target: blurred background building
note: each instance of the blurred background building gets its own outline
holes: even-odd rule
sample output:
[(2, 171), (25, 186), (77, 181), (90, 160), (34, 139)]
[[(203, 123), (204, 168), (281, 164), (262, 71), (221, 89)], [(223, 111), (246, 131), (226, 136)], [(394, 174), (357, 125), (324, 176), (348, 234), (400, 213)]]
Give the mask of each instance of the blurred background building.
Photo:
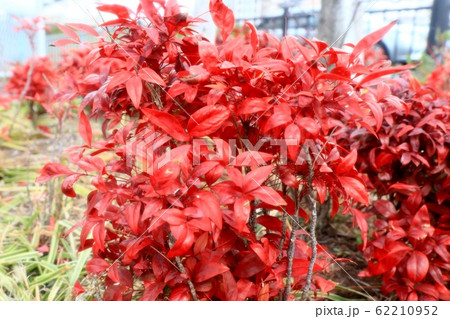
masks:
[[(335, 45), (341, 45), (346, 42), (356, 42), (364, 35), (381, 27), (394, 20), (398, 20), (398, 24), (386, 37), (380, 45), (388, 56), (396, 62), (403, 62), (407, 60), (418, 60), (427, 47), (427, 39), (432, 42), (436, 31), (440, 32), (448, 29), (450, 0), (223, 0), (234, 11), (237, 24), (243, 24), (246, 20), (250, 21), (260, 29), (268, 31), (279, 37), (286, 35), (311, 37), (318, 36), (331, 43), (342, 34), (346, 35)], [(44, 16), (51, 27), (49, 31), (39, 33), (36, 39), (38, 54), (49, 54), (56, 59), (61, 52), (60, 48), (49, 47), (58, 38), (64, 37), (54, 25), (58, 23), (78, 22), (94, 25), (101, 23), (102, 18), (95, 8), (98, 2), (123, 4), (133, 9), (137, 8), (139, 0), (49, 0), (0, 0), (0, 72), (6, 70), (8, 63), (26, 60), (30, 55), (30, 48), (25, 35), (12, 30), (15, 24), (12, 16), (25, 17)], [(191, 15), (200, 17), (208, 21), (201, 25), (197, 28), (210, 39), (214, 40), (216, 32), (208, 12), (208, 0), (178, 0)], [(327, 10), (321, 11), (322, 3), (326, 4), (323, 9), (328, 9), (329, 19), (325, 14)], [(104, 19), (110, 18), (105, 14)]]

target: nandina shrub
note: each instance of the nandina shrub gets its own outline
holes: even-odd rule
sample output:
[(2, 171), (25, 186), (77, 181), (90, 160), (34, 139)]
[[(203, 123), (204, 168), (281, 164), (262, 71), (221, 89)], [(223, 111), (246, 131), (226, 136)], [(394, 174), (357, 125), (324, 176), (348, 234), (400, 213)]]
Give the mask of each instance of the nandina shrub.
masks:
[[(119, 5), (102, 5), (99, 10), (115, 14), (118, 18), (101, 25), (111, 30), (100, 36), (85, 60), (88, 71), (81, 77), (89, 80), (94, 89), (74, 87), (83, 100), (79, 108), (79, 132), (85, 144), (71, 147), (69, 159), (78, 169), (74, 171), (60, 164), (50, 163), (44, 167), (38, 182), (64, 176), (63, 193), (74, 198), (73, 184), (81, 177), (90, 178), (94, 189), (89, 195), (84, 219), (81, 224), (80, 250), (92, 248), (93, 256), (86, 268), (90, 275), (102, 279), (103, 300), (264, 300), (300, 298), (300, 291), (320, 290), (323, 295), (333, 289), (335, 283), (326, 279), (326, 272), (335, 260), (315, 239), (316, 208), (329, 197), (332, 214), (352, 214), (366, 247), (368, 224), (361, 209), (370, 204), (364, 177), (355, 168), (358, 152), (341, 140), (349, 131), (363, 128), (375, 136), (383, 124), (383, 102), (377, 99), (378, 92), (368, 89), (383, 76), (405, 70), (412, 66), (391, 67), (387, 61), (379, 61), (367, 66), (359, 59), (362, 53), (380, 40), (393, 24), (369, 35), (347, 51), (331, 48), (324, 42), (288, 37), (281, 39), (259, 32), (248, 22), (248, 34), (231, 36), (234, 22), (233, 13), (219, 0), (210, 0), (210, 12), (221, 33), (221, 44), (212, 44), (191, 28), (192, 24), (200, 22), (180, 12), (177, 2), (142, 0), (136, 12)], [(95, 34), (89, 26), (73, 25), (61, 29), (70, 38), (58, 44), (80, 42), (75, 29)], [(93, 141), (89, 118), (103, 121), (104, 140)]]
[(357, 166), (359, 171), (365, 173), (368, 188), (374, 192), (379, 199), (374, 201), (372, 211), (377, 218), (375, 222), (374, 238), (369, 243), (364, 253), (369, 262), (368, 267), (361, 275), (366, 276), (383, 275), (383, 292), (387, 294), (394, 290), (401, 300), (450, 300), (450, 293), (448, 289), (450, 256), (448, 249), (450, 242), (450, 177), (449, 154), (450, 112), (449, 101), (434, 91), (422, 86), (411, 75), (378, 84), (374, 91), (377, 103), (381, 103), (384, 120), (377, 138), (366, 131), (349, 132), (349, 136), (341, 142), (350, 143), (358, 150), (360, 161)]

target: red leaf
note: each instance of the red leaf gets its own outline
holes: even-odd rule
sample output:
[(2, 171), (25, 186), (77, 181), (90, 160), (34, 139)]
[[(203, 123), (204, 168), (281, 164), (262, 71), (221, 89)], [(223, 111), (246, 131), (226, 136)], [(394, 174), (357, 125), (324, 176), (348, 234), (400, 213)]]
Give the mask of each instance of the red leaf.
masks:
[(385, 200), (378, 200), (374, 202), (373, 205), (377, 211), (379, 213), (383, 216), (387, 218), (389, 218), (393, 216), (397, 213), (396, 209), (394, 205), (391, 201)]
[(380, 104), (367, 101), (367, 104), (371, 110), (376, 122), (376, 132), (378, 132), (381, 127), (383, 120), (383, 112), (381, 107)]
[(220, 31), (222, 36), (223, 42), (225, 42), (227, 38), (233, 30), (235, 21), (233, 11), (224, 4), (222, 0), (210, 0), (209, 7), (212, 18), (215, 24)]
[(107, 261), (102, 258), (94, 258), (89, 261), (88, 261), (86, 265), (86, 269), (88, 272), (98, 274), (103, 272), (110, 267), (110, 265)]
[(138, 234), (139, 232), (139, 223), (141, 214), (140, 213), (141, 206), (139, 202), (138, 204), (131, 204), (126, 207), (125, 212), (125, 217), (129, 226), (133, 232), (133, 233)]
[(364, 51), (372, 47), (381, 40), (384, 36), (397, 22), (398, 21), (394, 21), (378, 30), (375, 31), (369, 34), (364, 37), (357, 43), (352, 52), (349, 58), (349, 61), (353, 62), (354, 59), (360, 54)]
[(362, 183), (362, 182), (355, 178), (346, 176), (338, 176), (338, 178), (342, 185), (348, 197), (352, 198), (361, 203), (365, 205), (369, 205), (369, 202), (368, 193), (365, 187)]
[(270, 174), (273, 170), (273, 166), (272, 165), (269, 165), (265, 166), (259, 167), (251, 171), (246, 175), (244, 176), (243, 185), (243, 191), (244, 193), (248, 193), (255, 189), (259, 187), (266, 181)]
[(207, 136), (212, 133), (219, 129), (224, 122), (228, 119), (230, 115), (230, 111), (226, 107), (217, 105), (203, 107), (196, 111), (191, 117), (188, 123), (187, 127), (190, 135), (194, 137), (200, 137)]
[(108, 12), (114, 14), (119, 18), (127, 19), (130, 18), (130, 9), (127, 8), (127, 7), (120, 5), (112, 4), (114, 5), (102, 5), (97, 7), (97, 10), (104, 12)]
[(54, 178), (64, 176), (72, 175), (77, 173), (71, 170), (64, 165), (59, 163), (47, 163), (43, 168), (40, 176), (36, 178), (36, 182), (39, 183), (43, 183)]
[(401, 183), (393, 183), (389, 188), (389, 190), (398, 192), (400, 193), (408, 196), (411, 195), (418, 190), (419, 190), (419, 187), (416, 185), (412, 185)]
[(76, 23), (67, 23), (67, 25), (73, 28), (84, 32), (94, 36), (99, 36), (98, 32), (92, 27), (88, 25), (84, 24)]
[(214, 262), (201, 262), (197, 264), (195, 271), (194, 281), (196, 282), (200, 282), (205, 281), (223, 273), (229, 270), (229, 268), (223, 264)]
[(142, 85), (142, 81), (139, 77), (135, 76), (131, 78), (126, 82), (126, 89), (129, 96), (132, 102), (136, 109), (140, 109), (140, 102), (142, 95), (142, 91), (143, 87)]
[(72, 289), (72, 292), (77, 296), (85, 292), (84, 288), (82, 286), (78, 280), (77, 280)]
[(218, 198), (214, 194), (209, 191), (199, 191), (195, 196), (192, 202), (194, 206), (198, 207), (219, 229), (222, 229), (222, 212)]
[(76, 194), (74, 190), (73, 189), (73, 184), (78, 180), (81, 175), (82, 174), (74, 174), (65, 178), (63, 182), (61, 187), (62, 191), (66, 196), (74, 198), (76, 197)]
[(236, 166), (254, 166), (265, 165), (267, 161), (271, 161), (275, 157), (271, 154), (262, 152), (254, 151), (246, 151), (241, 153), (236, 157), (236, 158), (231, 165)]
[(250, 211), (251, 207), (250, 202), (247, 198), (243, 197), (236, 199), (236, 200), (234, 204), (234, 211), (236, 223), (236, 228), (238, 232), (242, 232), (244, 229), (250, 215)]
[(409, 258), (406, 264), (406, 267), (408, 278), (415, 283), (423, 280), (427, 274), (429, 267), (429, 262), (427, 256), (421, 252), (417, 251), (414, 251)]
[(165, 88), (166, 84), (160, 75), (158, 74), (152, 69), (148, 67), (143, 67), (145, 68), (140, 69), (138, 73), (138, 76), (145, 81), (152, 83), (154, 83)]
[(77, 44), (79, 43), (74, 40), (65, 38), (63, 39), (59, 39), (55, 41), (51, 44), (52, 46), (59, 47), (68, 45), (73, 44)]
[(149, 109), (142, 109), (142, 111), (148, 118), (151, 123), (156, 126), (160, 128), (168, 134), (174, 138), (179, 141), (185, 142), (189, 140), (189, 136), (185, 132), (177, 118), (170, 114), (165, 112)]
[(163, 282), (154, 282), (145, 288), (142, 298), (139, 300), (146, 301), (155, 301), (159, 294), (161, 294), (165, 286), (165, 283)]
[(378, 262), (374, 265), (371, 261), (368, 266), (368, 270), (370, 274), (375, 276), (391, 271), (393, 267), (395, 267), (405, 256), (405, 255), (412, 249), (403, 243), (399, 242), (391, 242), (386, 245), (383, 251), (381, 256), (378, 258)]
[(238, 115), (248, 114), (252, 114), (268, 110), (273, 106), (267, 102), (267, 99), (261, 98), (246, 98), (238, 108)]
[(357, 151), (356, 149), (353, 149), (346, 157), (342, 159), (342, 161), (338, 166), (336, 170), (336, 174), (341, 175), (347, 174), (353, 169), (356, 162), (358, 156)]
[(250, 193), (251, 195), (256, 197), (265, 203), (266, 203), (273, 206), (282, 206), (287, 205), (286, 201), (280, 196), (280, 194), (271, 188), (266, 186), (260, 186), (260, 187), (254, 190)]
[(358, 86), (362, 86), (362, 85), (379, 78), (383, 76), (391, 74), (400, 72), (401, 71), (408, 70), (417, 66), (419, 64), (415, 63), (417, 64), (411, 64), (405, 65), (386, 68), (376, 71), (371, 73), (365, 77), (359, 82)]
[(322, 295), (327, 294), (336, 287), (336, 283), (318, 276), (315, 276), (315, 283), (317, 287), (321, 290)]
[(209, 69), (212, 67), (216, 66), (218, 62), (218, 54), (217, 47), (213, 44), (208, 41), (199, 41), (198, 45), (199, 49), (199, 54), (202, 61), (206, 68)]
[(191, 248), (195, 238), (193, 232), (192, 234), (191, 230), (186, 227), (184, 227), (180, 235), (173, 246), (167, 254), (167, 258), (172, 258), (177, 256), (181, 256), (187, 253), (190, 249)]
[(73, 30), (72, 29), (60, 24), (56, 24), (59, 29), (65, 34), (75, 41), (76, 43), (80, 43), (81, 42), (79, 37), (75, 31)]
[(82, 138), (89, 147), (91, 147), (92, 139), (92, 129), (88, 118), (82, 110), (80, 113), (79, 111), (79, 123), (78, 130), (79, 128), (79, 133)]

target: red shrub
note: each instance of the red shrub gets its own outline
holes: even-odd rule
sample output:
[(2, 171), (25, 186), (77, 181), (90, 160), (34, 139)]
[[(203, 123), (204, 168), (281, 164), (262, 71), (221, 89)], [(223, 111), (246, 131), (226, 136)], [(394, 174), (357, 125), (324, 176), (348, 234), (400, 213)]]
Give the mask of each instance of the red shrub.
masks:
[[(312, 247), (302, 238), (314, 217), (316, 198), (321, 204), (330, 196), (333, 216), (339, 212), (352, 214), (366, 245), (368, 225), (360, 207), (370, 204), (364, 177), (355, 169), (358, 153), (349, 147), (349, 130), (365, 129), (375, 136), (390, 117), (382, 110), (387, 102), (403, 112), (406, 104), (396, 97), (379, 96), (385, 92), (369, 89), (380, 77), (407, 69), (412, 66), (391, 67), (383, 60), (365, 67), (358, 56), (382, 38), (392, 24), (368, 36), (355, 46), (351, 53), (327, 47), (325, 42), (305, 40), (305, 46), (292, 36), (279, 40), (267, 34), (260, 34), (248, 23), (250, 34), (230, 38), (234, 22), (233, 13), (219, 0), (210, 1), (211, 14), (220, 31), (223, 44), (214, 45), (188, 27), (196, 20), (181, 13), (175, 1), (163, 2), (142, 0), (137, 13), (118, 5), (100, 5), (99, 10), (115, 14), (118, 18), (103, 24), (114, 28), (111, 35), (99, 36), (95, 47), (85, 59), (89, 69), (84, 77), (95, 89), (76, 87), (83, 100), (79, 110), (80, 134), (86, 145), (73, 147), (69, 160), (80, 169), (76, 172), (54, 162), (45, 166), (38, 181), (43, 182), (53, 177), (64, 176), (63, 191), (68, 196), (76, 196), (72, 186), (81, 176), (90, 176), (95, 189), (87, 198), (87, 208), (82, 226), (80, 250), (92, 247), (94, 257), (87, 264), (88, 273), (104, 278), (104, 300), (186, 300), (193, 299), (218, 300), (266, 300), (279, 298), (285, 287), (285, 299), (298, 298), (293, 292), (307, 287), (308, 267), (318, 249), (311, 288), (326, 293), (335, 285), (322, 277), (333, 259), (323, 246)], [(104, 141), (92, 141), (92, 132), (86, 112), (93, 118), (103, 119)], [(78, 42), (75, 31), (66, 27), (63, 31), (71, 38), (68, 42)], [(79, 26), (73, 27), (94, 34), (94, 29)], [(414, 254), (414, 261), (420, 261), (422, 255)]]

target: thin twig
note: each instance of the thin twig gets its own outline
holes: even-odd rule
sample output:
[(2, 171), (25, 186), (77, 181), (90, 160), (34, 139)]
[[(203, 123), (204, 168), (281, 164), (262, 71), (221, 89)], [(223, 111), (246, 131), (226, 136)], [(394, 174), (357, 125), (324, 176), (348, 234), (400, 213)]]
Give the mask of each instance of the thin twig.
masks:
[(308, 181), (307, 179), (308, 187), (308, 192), (307, 196), (310, 203), (311, 216), (310, 233), (312, 250), (312, 254), (309, 265), (305, 285), (302, 291), (302, 295), (301, 299), (303, 300), (306, 298), (310, 288), (313, 272), (314, 265), (317, 257), (317, 241), (316, 234), (317, 212), (317, 206), (314, 197), (312, 183), (313, 185), (314, 171), (314, 167), (309, 150), (305, 144), (306, 159), (308, 164)]
[(286, 284), (284, 292), (283, 300), (286, 301), (288, 300), (291, 292), (291, 285), (292, 271), (295, 248), (296, 232), (298, 224), (299, 208), (299, 194), (298, 189), (295, 192), (295, 215), (293, 216), (293, 220), (291, 232), (289, 240), (289, 244), (287, 254), (288, 262), (286, 278)]
[[(192, 282), (188, 276), (185, 268), (181, 261), (180, 257), (175, 257), (175, 260), (177, 267), (180, 271), (182, 273), (186, 275), (186, 281), (189, 287), (190, 291), (191, 294), (194, 301), (198, 301), (198, 299), (196, 291), (194, 286)], [(171, 248), (174, 245), (175, 241), (175, 240), (172, 234), (169, 233), (169, 240)]]

